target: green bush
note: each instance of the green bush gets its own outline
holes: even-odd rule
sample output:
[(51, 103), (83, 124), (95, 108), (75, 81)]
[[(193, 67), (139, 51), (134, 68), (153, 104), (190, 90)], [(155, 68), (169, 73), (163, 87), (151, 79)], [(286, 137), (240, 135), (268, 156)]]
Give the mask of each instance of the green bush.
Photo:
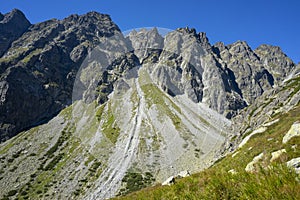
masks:
[(155, 181), (152, 174), (150, 172), (146, 172), (145, 175), (139, 174), (141, 173), (131, 172), (127, 172), (123, 179), (122, 178), (122, 182), (126, 184), (126, 188), (121, 189), (119, 195), (122, 195), (127, 194), (132, 192), (137, 191), (141, 189), (151, 185), (153, 181)]
[(97, 161), (95, 161), (89, 169), (89, 171), (94, 172), (96, 172), (99, 167), (101, 166), (101, 162)]
[(44, 192), (42, 190), (38, 190), (37, 189), (36, 194), (42, 194)]
[(61, 153), (59, 154), (51, 160), (48, 164), (44, 169), (44, 170), (49, 171), (47, 170), (52, 170), (57, 164), (57, 162), (58, 164), (60, 160), (64, 157), (64, 153)]
[(10, 190), (7, 195), (8, 196), (15, 196), (13, 195), (17, 194), (18, 191), (16, 190)]

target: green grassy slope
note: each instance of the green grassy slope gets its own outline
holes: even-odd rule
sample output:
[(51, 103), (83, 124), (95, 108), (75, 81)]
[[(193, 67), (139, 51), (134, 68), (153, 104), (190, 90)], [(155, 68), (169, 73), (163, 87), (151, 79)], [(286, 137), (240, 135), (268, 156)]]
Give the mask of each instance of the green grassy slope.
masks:
[[(175, 184), (171, 186), (157, 186), (148, 188), (116, 199), (300, 199), (300, 178), (293, 169), (286, 167), (286, 162), (293, 158), (300, 157), (300, 137), (295, 137), (285, 144), (282, 143), (282, 138), (289, 130), (293, 123), (300, 120), (300, 105), (289, 112), (276, 117), (280, 120), (271, 126), (264, 132), (254, 136), (241, 148), (236, 150), (235, 152), (218, 161), (214, 166), (202, 172), (183, 179), (176, 180)], [(245, 168), (248, 163), (252, 161), (254, 157), (261, 153), (265, 153), (263, 159), (257, 163), (255, 172), (251, 173), (246, 172)], [(287, 153), (282, 154), (276, 161), (270, 162), (272, 152), (285, 148)], [(233, 174), (228, 172), (233, 169), (236, 173)]]

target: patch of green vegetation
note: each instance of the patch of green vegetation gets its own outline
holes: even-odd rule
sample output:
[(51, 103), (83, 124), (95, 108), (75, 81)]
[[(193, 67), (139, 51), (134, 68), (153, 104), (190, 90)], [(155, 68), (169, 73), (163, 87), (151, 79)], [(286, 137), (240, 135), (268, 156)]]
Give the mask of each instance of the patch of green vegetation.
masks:
[[(97, 105), (95, 102), (91, 104), (85, 104), (84, 102), (78, 101), (78, 103), (74, 104), (73, 104), (77, 109), (76, 113), (74, 114), (78, 116), (79, 117), (74, 117), (74, 121), (78, 123), (82, 118), (86, 119), (85, 123), (79, 128), (79, 126), (75, 134), (78, 138), (82, 144), (87, 141), (93, 140), (96, 135), (97, 138), (96, 134), (98, 134), (98, 129), (102, 128), (102, 123), (105, 121), (106, 117), (106, 108), (104, 108), (101, 119), (99, 122), (96, 115), (97, 110), (102, 106), (106, 106), (107, 104), (106, 103), (97, 107)], [(105, 137), (101, 137), (101, 141), (97, 140), (93, 146), (93, 154), (100, 154), (104, 151), (108, 151), (113, 145), (110, 141), (110, 140)], [(102, 154), (101, 157), (106, 157), (107, 154)]]
[(31, 153), (30, 152), (29, 157), (33, 157), (37, 155), (36, 153)]
[(20, 133), (14, 137), (10, 139), (8, 143), (4, 143), (2, 144), (6, 144), (2, 146), (1, 144), (0, 151), (0, 155), (7, 153), (11, 148), (12, 147), (15, 145), (21, 143), (19, 142), (25, 140), (24, 138), (28, 136), (28, 135), (33, 133), (37, 131), (39, 128), (38, 126), (31, 129), (31, 130)]
[(19, 167), (15, 166), (14, 166), (8, 171), (13, 172)]
[(12, 156), (15, 160), (17, 158), (21, 155), (22, 151), (22, 150), (18, 150), (20, 151), (14, 153)]
[(59, 114), (59, 116), (63, 116), (64, 118), (64, 119), (68, 120), (72, 118), (73, 105), (72, 105), (70, 106), (69, 106), (61, 111)]
[(153, 134), (152, 139), (153, 139), (152, 146), (153, 150), (155, 151), (159, 150), (161, 143), (160, 141), (162, 140), (158, 137), (161, 137), (157, 134)]
[(34, 51), (30, 52), (31, 53), (24, 58), (22, 59), (24, 60), (20, 61), (26, 64), (28, 63), (33, 56), (39, 55), (42, 51), (42, 49), (35, 49)]
[(288, 87), (292, 87), (297, 86), (300, 81), (300, 76), (296, 77), (292, 79), (288, 80), (284, 88)]
[(195, 150), (194, 154), (196, 158), (200, 158), (200, 155), (203, 155), (205, 153), (200, 149), (195, 149), (194, 152)]
[(149, 109), (153, 104), (154, 104), (158, 106), (159, 108), (158, 110), (164, 113), (168, 116), (169, 116), (173, 123), (176, 129), (179, 130), (182, 128), (181, 125), (181, 120), (169, 107), (166, 102), (167, 101), (171, 104), (172, 108), (174, 108), (178, 113), (182, 113), (181, 112), (180, 108), (176, 105), (156, 86), (152, 84), (144, 84), (146, 85), (142, 85), (141, 88), (145, 95), (146, 101)]
[(130, 98), (131, 102), (134, 104), (133, 109), (134, 112), (137, 108), (139, 100), (138, 94), (136, 90), (133, 90), (133, 91)]
[(91, 163), (95, 158), (93, 155), (89, 155), (88, 159), (86, 160), (84, 164), (86, 165), (84, 166), (88, 166), (90, 162)]
[(119, 196), (120, 195), (124, 195), (132, 192), (137, 191), (141, 189), (151, 185), (155, 180), (150, 172), (145, 172), (147, 173), (143, 174), (136, 172), (127, 172), (122, 181), (126, 186), (120, 190)]
[[(30, 180), (19, 189), (18, 194), (18, 199), (40, 199), (51, 194), (46, 192), (52, 191), (53, 187), (57, 187), (61, 184), (61, 180), (64, 178), (70, 179), (73, 173), (67, 174), (65, 170), (67, 165), (77, 165), (74, 159), (77, 155), (83, 153), (83, 149), (80, 144), (80, 140), (72, 135), (74, 131), (74, 127), (72, 124), (68, 124), (62, 131), (60, 136), (57, 141), (41, 159), (42, 162), (39, 167), (35, 172), (30, 175)], [(62, 173), (67, 176), (61, 177)]]
[(147, 147), (146, 141), (145, 138), (140, 138), (140, 143), (139, 141), (138, 149), (140, 153), (146, 153)]
[(101, 166), (101, 162), (100, 162), (96, 160), (95, 160), (91, 166), (88, 170), (91, 172), (95, 173), (100, 166)]
[(254, 109), (253, 107), (250, 113), (249, 114), (249, 118), (248, 116), (249, 120), (254, 114), (257, 110), (256, 106)]
[[(74, 190), (73, 194), (76, 196), (78, 196), (85, 193), (84, 187), (85, 188), (90, 188), (92, 183), (100, 176), (102, 172), (104, 167), (99, 160), (95, 159), (92, 161), (91, 161), (92, 163), (88, 169), (88, 172), (85, 177), (79, 180), (79, 184), (78, 185), (79, 187)], [(90, 156), (92, 157), (91, 154)]]
[(82, 190), (81, 189), (77, 189), (72, 193), (76, 196), (79, 196), (82, 192)]
[(96, 112), (96, 117), (98, 121), (100, 121), (104, 110), (106, 104), (101, 104), (103, 105), (100, 105)]
[[(29, 131), (25, 131), (12, 138), (8, 141), (7, 142), (0, 145), (0, 155), (4, 155), (7, 159), (8, 163), (10, 163), (14, 162), (15, 159), (19, 158), (22, 153), (22, 150), (17, 151), (12, 148), (16, 145), (20, 145), (20, 143), (24, 142), (25, 138), (29, 135), (30, 135), (35, 131), (39, 129), (39, 127), (34, 127), (36, 128), (31, 128), (33, 129)], [(5, 153), (11, 154), (11, 157), (4, 154), (7, 154)], [(7, 153), (10, 151), (14, 151), (16, 152)], [(5, 158), (3, 157), (2, 157), (3, 159)]]
[(8, 196), (15, 196), (13, 195), (17, 194), (18, 191), (16, 190), (10, 190), (7, 195)]
[(44, 170), (49, 171), (49, 170), (53, 170), (54, 168), (60, 161), (65, 155), (62, 153), (60, 153), (52, 159), (44, 168)]
[(15, 49), (14, 48), (14, 53), (8, 56), (0, 58), (0, 62), (3, 63), (9, 63), (13, 61), (18, 58), (18, 57), (22, 55), (22, 53), (23, 53), (29, 50), (29, 48), (25, 47), (20, 47)]
[(0, 151), (0, 155), (5, 154), (10, 148), (14, 146), (14, 143), (10, 142), (11, 143), (7, 143), (4, 147), (3, 145)]
[(53, 157), (55, 152), (59, 149), (60, 146), (62, 146), (62, 144), (70, 138), (71, 134), (71, 133), (65, 130), (63, 130), (60, 137), (58, 139), (56, 143), (46, 152), (45, 156), (47, 156), (49, 158)]
[(300, 88), (300, 81), (299, 81), (297, 86), (295, 87), (293, 91), (290, 95), (289, 97), (291, 98), (296, 94), (299, 92)]
[(69, 151), (69, 152), (74, 151), (74, 150), (79, 144), (74, 140), (76, 139), (70, 139), (72, 135), (72, 132), (74, 132), (74, 126), (69, 124), (61, 131), (61, 134), (54, 145), (48, 150), (42, 158), (43, 162), (40, 165), (39, 169), (47, 171), (52, 170), (56, 167), (61, 160), (65, 157), (65, 153), (62, 153), (66, 148), (70, 146)]
[(175, 60), (164, 60), (161, 64), (165, 65), (169, 67), (176, 67), (177, 66)]
[(114, 145), (117, 141), (118, 137), (120, 133), (120, 128), (117, 126), (113, 112), (111, 108), (111, 104), (108, 104), (108, 110), (106, 114), (107, 114), (105, 119), (104, 120), (102, 127), (103, 133), (107, 139), (109, 139)]
[(280, 91), (288, 90), (289, 89), (293, 89), (293, 90), (289, 96), (289, 98), (292, 98), (295, 94), (299, 92), (300, 88), (300, 76), (297, 77), (289, 80), (288, 80), (285, 85)]

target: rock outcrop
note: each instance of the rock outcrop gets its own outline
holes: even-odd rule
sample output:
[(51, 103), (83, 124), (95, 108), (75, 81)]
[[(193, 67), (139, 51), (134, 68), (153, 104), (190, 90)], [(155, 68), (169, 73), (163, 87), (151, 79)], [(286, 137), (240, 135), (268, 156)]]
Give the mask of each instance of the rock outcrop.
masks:
[(187, 177), (191, 175), (189, 171), (188, 170), (184, 170), (184, 171), (179, 172), (176, 177), (177, 178), (182, 178)]
[(86, 56), (99, 42), (103, 38), (110, 37), (120, 32), (119, 28), (112, 22), (109, 16), (93, 12), (81, 16), (73, 15), (62, 20), (55, 19), (33, 25), (29, 27), (30, 24), (23, 14), (18, 10), (14, 10), (10, 13), (5, 15), (0, 24), (0, 39), (5, 41), (5, 43), (0, 42), (0, 54), (4, 54), (0, 59), (1, 78), (0, 76), (0, 94), (1, 98), (0, 109), (0, 140), (3, 141), (15, 135), (22, 130), (44, 122), (50, 119), (55, 115), (63, 108), (71, 104), (73, 85), (77, 71)]
[(280, 150), (275, 151), (271, 153), (271, 157), (272, 156), (270, 160), (270, 162), (272, 162), (279, 158), (282, 154), (287, 153), (288, 152), (284, 149), (280, 149)]
[(5, 53), (12, 43), (12, 42), (18, 38), (27, 30), (30, 25), (30, 22), (26, 19), (25, 15), (19, 10), (15, 9), (10, 12), (4, 15), (3, 16), (0, 12), (0, 57)]
[(290, 129), (283, 138), (282, 143), (286, 143), (292, 138), (298, 136), (299, 138), (300, 134), (300, 124), (299, 122), (295, 122)]
[(256, 168), (255, 167), (257, 163), (263, 159), (264, 155), (264, 153), (260, 153), (259, 155), (255, 156), (251, 162), (247, 164), (246, 168), (245, 169), (246, 172), (251, 172), (249, 173), (255, 172)]
[(295, 173), (300, 174), (300, 157), (296, 158), (294, 158), (287, 162), (287, 166), (292, 168), (297, 172)]
[[(274, 84), (280, 84), (291, 72), (295, 67), (295, 65), (292, 60), (285, 55), (282, 51), (280, 47), (276, 46), (266, 45), (260, 45), (254, 52), (259, 56), (260, 60), (263, 65), (272, 75), (274, 80)], [(284, 66), (286, 67), (281, 67)]]
[(168, 185), (169, 186), (175, 183), (175, 179), (174, 176), (172, 176), (170, 177), (163, 182), (162, 185), (164, 186)]

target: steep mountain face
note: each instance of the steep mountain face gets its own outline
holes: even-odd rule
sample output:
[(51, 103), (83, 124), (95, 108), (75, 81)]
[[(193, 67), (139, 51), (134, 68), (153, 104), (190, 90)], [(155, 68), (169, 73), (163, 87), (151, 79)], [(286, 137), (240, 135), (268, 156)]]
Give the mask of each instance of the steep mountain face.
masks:
[[(280, 117), (285, 114), (293, 111), (295, 107), (299, 107), (300, 97), (300, 68), (299, 64), (290, 75), (277, 87), (271, 90), (266, 91), (263, 95), (259, 97), (250, 105), (245, 109), (239, 113), (239, 115), (232, 119), (233, 124), (231, 128), (234, 130), (230, 132), (234, 135), (228, 137), (231, 141), (227, 143), (227, 150), (232, 151), (238, 147), (246, 135), (250, 135), (258, 130), (266, 130), (266, 128), (276, 123), (280, 120), (286, 120)], [(231, 140), (234, 136), (235, 140)], [(294, 121), (295, 123), (298, 121)]]
[[(87, 53), (96, 46), (103, 37), (108, 37), (114, 34), (120, 30), (110, 19), (108, 15), (104, 15), (92, 12), (82, 16), (74, 15), (60, 21), (55, 19), (29, 26), (29, 23), (20, 11), (14, 10), (10, 13), (6, 14), (1, 22), (0, 34), (4, 42), (1, 47), (0, 70), (1, 74), (0, 83), (0, 94), (1, 98), (0, 111), (0, 140), (3, 141), (15, 135), (22, 130), (33, 126), (50, 119), (67, 105), (71, 105), (72, 89), (75, 75)], [(8, 39), (6, 35), (11, 36)]]
[[(136, 31), (128, 35), (134, 49), (138, 49), (137, 55), (142, 63), (146, 62), (157, 63), (156, 79), (161, 88), (171, 95), (188, 94), (189, 98), (195, 102), (203, 102), (213, 109), (224, 115), (229, 119), (236, 114), (238, 110), (242, 109), (253, 102), (256, 98), (262, 95), (265, 91), (270, 89), (276, 84), (281, 83), (284, 79), (295, 67), (294, 63), (277, 47), (266, 45), (262, 45), (253, 52), (246, 42), (237, 42), (231, 45), (226, 46), (222, 43), (218, 43), (212, 47), (209, 43), (205, 33), (196, 34), (194, 29), (184, 28), (167, 34), (162, 45), (161, 39), (155, 29), (149, 31), (143, 30), (138, 33)], [(170, 72), (172, 68), (177, 70)], [(172, 77), (168, 76), (171, 72)]]
[[(299, 102), (299, 84), (296, 77), (300, 70), (278, 47), (262, 45), (253, 51), (246, 43), (240, 41), (227, 46), (220, 42), (212, 46), (204, 33), (197, 33), (195, 29), (181, 28), (169, 32), (163, 37), (156, 28), (133, 31), (125, 37), (107, 15), (91, 12), (81, 16), (73, 15), (62, 20), (55, 19), (26, 27), (26, 29), (18, 28), (19, 36), (15, 36), (3, 52), (0, 62), (0, 138), (3, 142), (0, 147), (0, 166), (4, 169), (0, 174), (1, 197), (10, 196), (26, 198), (67, 199), (73, 198), (100, 199), (109, 198), (119, 194), (125, 194), (164, 180), (170, 176), (184, 170), (196, 172), (212, 165), (220, 156), (235, 149), (246, 134), (272, 118), (272, 113), (267, 116), (263, 114), (291, 109)], [(2, 21), (16, 11), (4, 15)]]
[(300, 74), (291, 76), (276, 88), (271, 91), (267, 91), (252, 104), (245, 109), (238, 115), (232, 119), (233, 129), (234, 127), (233, 136), (228, 138), (228, 143), (225, 149), (225, 155), (209, 168), (185, 178), (175, 178), (174, 183), (169, 186), (157, 186), (138, 191), (115, 199), (225, 199), (299, 199), (300, 195), (299, 190), (300, 186), (299, 182), (300, 168), (300, 153), (299, 149), (300, 141)]
[(13, 41), (20, 37), (27, 29), (30, 25), (30, 23), (22, 12), (16, 9), (14, 9), (14, 10), (4, 15), (3, 16), (0, 12), (0, 56), (2, 56), (7, 50)]

